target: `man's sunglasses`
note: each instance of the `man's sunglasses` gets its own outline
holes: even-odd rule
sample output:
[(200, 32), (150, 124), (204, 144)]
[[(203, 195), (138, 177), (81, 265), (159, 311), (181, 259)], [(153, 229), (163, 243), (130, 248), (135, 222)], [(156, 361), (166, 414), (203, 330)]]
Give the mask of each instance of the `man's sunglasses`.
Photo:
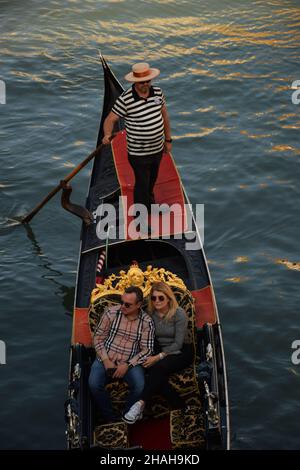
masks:
[(151, 296), (151, 300), (155, 302), (157, 300), (161, 301), (161, 302), (165, 300), (167, 298), (161, 295), (158, 296)]
[(135, 304), (132, 304), (125, 302), (122, 300), (120, 302), (121, 305), (124, 305), (125, 308), (129, 308)]
[(151, 80), (146, 80), (148, 81), (141, 81), (138, 83), (143, 84), (147, 84), (151, 82)]

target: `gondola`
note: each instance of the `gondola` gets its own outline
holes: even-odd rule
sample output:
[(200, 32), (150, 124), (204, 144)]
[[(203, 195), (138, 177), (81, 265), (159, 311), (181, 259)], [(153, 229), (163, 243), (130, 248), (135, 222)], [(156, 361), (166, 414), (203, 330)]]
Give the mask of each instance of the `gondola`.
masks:
[[(84, 211), (90, 213), (90, 220), (84, 220), (82, 225), (73, 318), (68, 394), (65, 406), (67, 449), (138, 449), (167, 450), (188, 448), (201, 449), (230, 449), (230, 440), (228, 394), (225, 363), (221, 330), (213, 288), (195, 217), (171, 155), (164, 155), (155, 189), (155, 198), (159, 204), (175, 204), (179, 211), (167, 225), (162, 222), (169, 214), (162, 211), (155, 215), (156, 232), (152, 234), (131, 234), (129, 228), (131, 220), (124, 207), (124, 200), (132, 201), (133, 187), (133, 176), (127, 163), (125, 124), (120, 119), (111, 145), (102, 147), (94, 162)], [(189, 319), (189, 332), (194, 351), (194, 361), (191, 367), (171, 376), (170, 381), (189, 406), (187, 411), (169, 409), (163, 397), (158, 395), (147, 408), (143, 419), (130, 426), (123, 421), (105, 424), (95, 407), (89, 391), (88, 380), (91, 365), (95, 357), (93, 345), (93, 332), (105, 307), (117, 304), (124, 287), (131, 284), (139, 285), (147, 298), (152, 280), (163, 280), (171, 286), (179, 303), (185, 310)], [(117, 97), (123, 92), (123, 88), (101, 55), (105, 88), (103, 109), (98, 136), (97, 146), (101, 144), (104, 121)], [(126, 390), (124, 383), (116, 381), (108, 385), (115, 408), (121, 410)], [(188, 243), (197, 243), (190, 250)]]

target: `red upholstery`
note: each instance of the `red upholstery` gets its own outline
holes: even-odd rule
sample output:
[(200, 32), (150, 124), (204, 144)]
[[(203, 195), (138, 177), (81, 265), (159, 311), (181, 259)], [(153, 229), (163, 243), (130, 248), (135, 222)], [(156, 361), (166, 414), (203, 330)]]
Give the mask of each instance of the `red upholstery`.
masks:
[(202, 289), (196, 290), (191, 292), (195, 300), (195, 323), (198, 328), (202, 328), (205, 323), (209, 323), (213, 324), (216, 323), (217, 319), (212, 294), (211, 288), (212, 287), (208, 286)]
[(72, 345), (80, 343), (87, 347), (92, 346), (92, 337), (90, 332), (89, 323), (88, 313), (89, 309), (87, 308), (75, 308), (73, 316), (73, 324)]

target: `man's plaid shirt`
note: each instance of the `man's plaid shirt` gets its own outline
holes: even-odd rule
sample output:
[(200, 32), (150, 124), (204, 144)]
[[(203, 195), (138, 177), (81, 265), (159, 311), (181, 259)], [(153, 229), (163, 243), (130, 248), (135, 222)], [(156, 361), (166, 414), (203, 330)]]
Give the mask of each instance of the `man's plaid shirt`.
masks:
[(150, 316), (141, 310), (138, 317), (134, 320), (128, 320), (126, 316), (120, 310), (120, 306), (118, 305), (106, 310), (103, 314), (94, 334), (94, 345), (98, 358), (102, 361), (108, 358), (117, 365), (128, 361), (134, 366), (138, 364), (142, 364), (146, 358), (153, 354), (154, 338), (155, 329), (154, 328), (154, 323)]

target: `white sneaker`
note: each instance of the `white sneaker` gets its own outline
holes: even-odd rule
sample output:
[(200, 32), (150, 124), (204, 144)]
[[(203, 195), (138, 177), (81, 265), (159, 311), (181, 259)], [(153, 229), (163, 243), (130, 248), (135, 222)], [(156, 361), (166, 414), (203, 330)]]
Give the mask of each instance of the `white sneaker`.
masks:
[(128, 411), (123, 417), (123, 420), (129, 424), (133, 424), (138, 420), (142, 419), (143, 415), (144, 405), (145, 404), (140, 401), (139, 401), (134, 404), (131, 407)]

